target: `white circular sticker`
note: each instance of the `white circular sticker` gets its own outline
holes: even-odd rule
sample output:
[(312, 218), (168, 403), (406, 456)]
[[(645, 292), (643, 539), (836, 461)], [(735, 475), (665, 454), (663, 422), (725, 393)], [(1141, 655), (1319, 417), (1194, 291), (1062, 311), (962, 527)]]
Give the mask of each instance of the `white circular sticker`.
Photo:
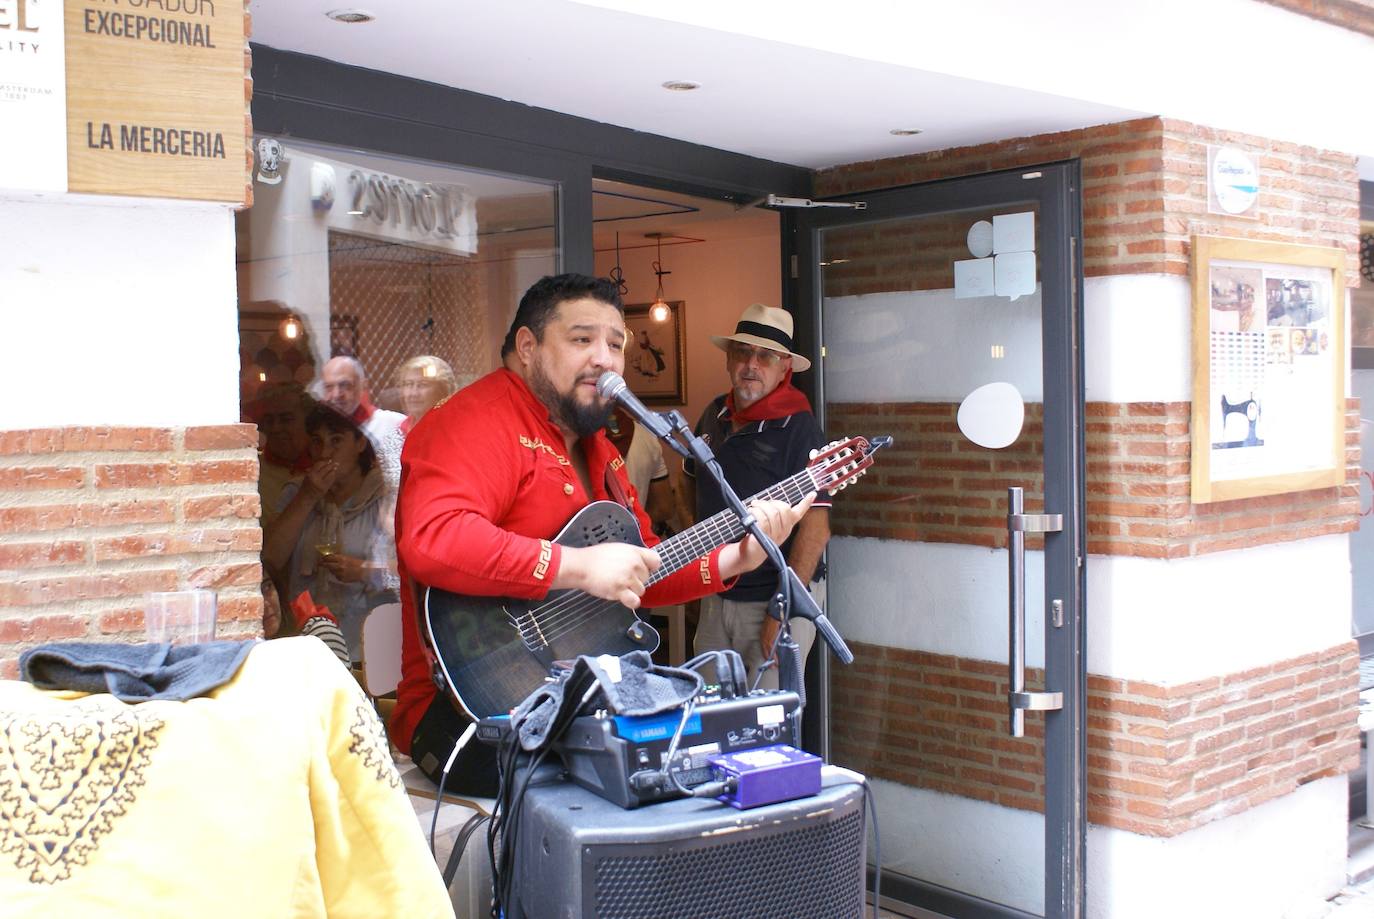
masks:
[(1253, 207), (1258, 195), (1258, 171), (1253, 158), (1239, 149), (1226, 147), (1217, 150), (1213, 158), (1211, 181), (1219, 207), (1227, 214), (1241, 214)]
[(1002, 449), (1014, 443), (1020, 435), (1025, 417), (1024, 401), (1016, 387), (1009, 383), (999, 381), (982, 385), (965, 397), (957, 412), (956, 419), (960, 430), (968, 440), (980, 446), (991, 449)]
[(994, 240), (992, 223), (983, 219), (971, 225), (967, 233), (967, 245), (970, 252), (975, 258), (984, 258), (992, 253)]

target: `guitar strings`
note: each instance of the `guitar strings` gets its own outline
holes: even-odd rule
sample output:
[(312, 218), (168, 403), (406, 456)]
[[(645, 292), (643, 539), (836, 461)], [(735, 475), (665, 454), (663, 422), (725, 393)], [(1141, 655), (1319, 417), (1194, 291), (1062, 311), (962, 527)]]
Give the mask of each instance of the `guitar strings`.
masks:
[[(743, 534), (743, 527), (730, 511), (722, 511), (701, 524), (660, 543), (655, 549), (665, 562), (648, 580), (647, 587), (719, 545)], [(608, 601), (579, 592), (575, 595), (527, 612), (524, 616), (545, 644), (557, 639), (593, 617)], [(753, 496), (749, 501), (779, 497), (786, 498), (789, 484), (797, 489), (803, 499), (807, 492), (800, 484), (789, 479)], [(521, 626), (522, 636), (529, 638), (530, 632)], [(678, 551), (685, 544), (686, 551)]]
[[(685, 531), (655, 547), (665, 562), (650, 578), (646, 588), (660, 579), (659, 573), (670, 569), (674, 571), (709, 551), (714, 545), (730, 540), (732, 529), (727, 518), (734, 515), (724, 512), (704, 522), (695, 534)], [(547, 606), (528, 611), (526, 615), (546, 643), (564, 635), (596, 613), (608, 601), (579, 592)], [(735, 532), (742, 532), (742, 528), (735, 520)]]
[[(545, 646), (594, 617), (607, 601), (579, 592), (578, 594), (526, 612), (512, 619), (526, 646), (532, 650), (541, 643)], [(654, 547), (665, 562), (648, 580), (647, 587), (675, 572), (687, 563), (708, 553), (717, 546), (743, 536), (744, 530), (732, 513), (726, 510)], [(755, 500), (780, 498), (795, 504), (823, 486), (816, 479), (844, 473), (846, 478), (870, 465), (865, 456), (854, 462), (857, 452), (844, 447), (828, 460), (829, 466), (822, 475), (820, 466), (811, 466), (747, 499), (746, 504)], [(691, 546), (686, 553), (678, 554), (679, 545), (685, 543)], [(710, 532), (710, 538), (701, 538), (696, 531)], [(790, 496), (789, 489), (797, 489), (796, 498)], [(831, 482), (829, 486), (833, 489), (837, 483)]]
[[(697, 526), (671, 537), (654, 547), (663, 560), (662, 566), (649, 577), (646, 588), (679, 570), (685, 564), (708, 553), (717, 546), (738, 538), (744, 534), (744, 528), (732, 511), (720, 512)], [(595, 616), (607, 601), (580, 592), (575, 596), (528, 611), (520, 617), (533, 627), (536, 638), (546, 645), (570, 632)], [(793, 503), (802, 501), (810, 491), (818, 490), (809, 468), (751, 497), (746, 503), (762, 499), (783, 499)], [(517, 626), (528, 647), (531, 634), (524, 624)], [(684, 543), (688, 548), (683, 552), (677, 551)], [(791, 490), (795, 490), (797, 497), (792, 497)]]
[[(730, 511), (722, 511), (702, 523), (659, 544), (655, 549), (664, 559), (664, 564), (649, 578), (646, 587), (675, 572), (687, 563), (708, 553), (718, 545), (738, 538), (744, 534), (744, 529)], [(537, 644), (541, 641), (545, 646), (597, 615), (606, 601), (580, 592), (579, 594), (527, 612), (517, 617), (525, 622), (516, 625), (527, 647), (531, 647), (531, 627)], [(751, 497), (746, 503), (759, 499), (781, 498), (794, 504), (811, 492), (820, 490), (821, 486), (816, 480), (818, 467), (810, 467)], [(844, 471), (846, 477), (867, 467), (867, 462), (840, 462), (837, 467), (826, 471), (826, 476)], [(847, 448), (830, 459), (831, 467), (836, 467), (836, 460), (849, 460), (857, 454)], [(690, 548), (679, 556), (677, 550), (680, 543), (688, 543)], [(711, 539), (698, 538), (695, 531), (711, 532)], [(798, 496), (792, 497), (788, 491), (795, 488)]]

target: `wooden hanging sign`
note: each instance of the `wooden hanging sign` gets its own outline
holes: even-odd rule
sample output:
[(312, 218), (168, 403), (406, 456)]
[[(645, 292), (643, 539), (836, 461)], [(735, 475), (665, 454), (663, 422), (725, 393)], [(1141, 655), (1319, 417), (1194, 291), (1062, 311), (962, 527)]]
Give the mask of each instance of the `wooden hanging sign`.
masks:
[(65, 0), (65, 38), (67, 133), (67, 183), (69, 192), (187, 199), (242, 203), (245, 195), (245, 35), (244, 0)]

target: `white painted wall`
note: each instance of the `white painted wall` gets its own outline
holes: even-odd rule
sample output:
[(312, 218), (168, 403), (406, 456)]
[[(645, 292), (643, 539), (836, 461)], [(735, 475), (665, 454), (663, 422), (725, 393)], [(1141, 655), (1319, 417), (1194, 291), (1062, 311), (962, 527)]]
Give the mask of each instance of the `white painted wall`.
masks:
[[(1285, 797), (1171, 838), (1150, 837), (1112, 828), (1090, 826), (1087, 842), (1087, 914), (1090, 919), (1293, 919), (1324, 915), (1325, 901), (1345, 884), (1347, 781), (1340, 777), (1314, 781)], [(874, 779), (872, 783), (879, 812), (883, 869), (915, 877), (1037, 914), (1043, 912), (1043, 825), (1041, 815)]]
[[(1044, 846), (1043, 817), (1039, 814), (871, 778), (878, 818), (883, 869), (930, 882), (1039, 915), (1044, 913)], [(875, 856), (870, 842), (869, 860)]]
[(1091, 402), (1191, 402), (1191, 290), (1188, 278), (1163, 274), (1103, 276), (1084, 280), (1084, 352), (1086, 401)]
[[(1116, 556), (1091, 556), (1087, 568), (1087, 652), (1089, 673), (1164, 684), (1180, 684), (1329, 648), (1349, 638), (1351, 583), (1347, 536), (1335, 535), (1169, 561)], [(837, 537), (829, 543), (829, 615), (848, 640), (996, 661), (1007, 660), (1007, 563), (1005, 551), (973, 546)], [(1026, 551), (1027, 664), (1043, 665), (1044, 631), (1043, 553)]]
[(1333, 535), (1169, 561), (1113, 556), (1091, 556), (1088, 563), (1088, 666), (1091, 673), (1171, 684), (1237, 671), (1331, 647), (1350, 638), (1351, 588), (1348, 536)]
[(69, 425), (138, 425), (171, 426), (231, 423), (239, 421), (237, 331), (233, 212), (228, 206), (133, 199), (66, 196), (17, 196), (0, 199), (0, 314), (5, 328), (0, 340), (0, 429), (42, 428)]
[(1114, 829), (1094, 827), (1089, 830), (1086, 881), (1089, 919), (1302, 919), (1326, 915), (1326, 902), (1345, 884), (1347, 783), (1344, 776), (1313, 781), (1289, 795), (1172, 838), (1149, 837)]

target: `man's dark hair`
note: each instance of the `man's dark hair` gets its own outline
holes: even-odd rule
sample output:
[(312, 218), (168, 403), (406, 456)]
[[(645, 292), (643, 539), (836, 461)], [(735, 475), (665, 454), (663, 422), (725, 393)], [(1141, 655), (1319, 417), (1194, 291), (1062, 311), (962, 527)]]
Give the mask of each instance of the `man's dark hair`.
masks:
[(364, 445), (358, 456), (358, 465), (365, 475), (377, 464), (376, 454), (369, 437), (350, 419), (328, 405), (321, 403), (316, 406), (305, 419), (306, 432), (311, 434), (322, 428), (329, 431), (352, 434)]
[(514, 350), (517, 330), (527, 326), (541, 343), (544, 330), (559, 305), (564, 301), (591, 298), (612, 306), (623, 314), (624, 309), (617, 285), (612, 280), (575, 273), (567, 273), (543, 277), (528, 289), (523, 296), (501, 349), (503, 359)]

